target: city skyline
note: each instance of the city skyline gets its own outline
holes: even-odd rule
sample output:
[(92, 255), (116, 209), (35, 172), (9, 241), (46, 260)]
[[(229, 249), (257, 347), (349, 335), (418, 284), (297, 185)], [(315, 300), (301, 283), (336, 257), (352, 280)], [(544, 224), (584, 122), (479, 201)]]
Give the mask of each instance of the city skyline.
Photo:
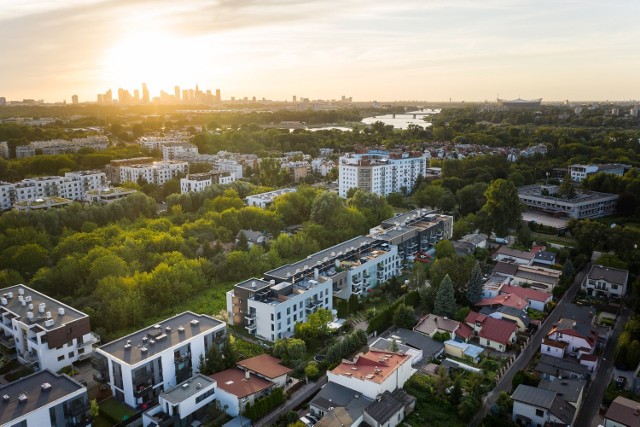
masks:
[(249, 0), (216, 2), (193, 0), (178, 3), (166, 1), (74, 0), (58, 3), (27, 0), (18, 3), (0, 0), (0, 36), (3, 40), (3, 65), (0, 69), (0, 95), (14, 101), (29, 98), (71, 102), (72, 95), (78, 95), (80, 102), (95, 102), (97, 92), (140, 89), (144, 81), (155, 97), (162, 89), (172, 95), (174, 87), (222, 88), (225, 97), (291, 100), (293, 95), (315, 99), (337, 99), (346, 94), (356, 101), (380, 100), (493, 101), (499, 93), (501, 98), (542, 98), (546, 101), (577, 100), (627, 100), (640, 98), (635, 76), (640, 65), (635, 42), (640, 31), (634, 21), (640, 10), (640, 4), (630, 1), (594, 2), (544, 2), (493, 0), (485, 2), (404, 1), (400, 3), (355, 0), (332, 2), (283, 0), (269, 5)]

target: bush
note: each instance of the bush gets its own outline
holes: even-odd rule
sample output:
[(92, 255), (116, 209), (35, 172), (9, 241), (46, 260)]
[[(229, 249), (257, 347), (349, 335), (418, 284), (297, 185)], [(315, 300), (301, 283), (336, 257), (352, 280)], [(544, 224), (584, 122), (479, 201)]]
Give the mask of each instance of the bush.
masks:
[(26, 376), (30, 375), (35, 372), (34, 371), (31, 367), (25, 366), (23, 366), (16, 370), (5, 375), (5, 379), (9, 381), (10, 382), (16, 381), (16, 380)]

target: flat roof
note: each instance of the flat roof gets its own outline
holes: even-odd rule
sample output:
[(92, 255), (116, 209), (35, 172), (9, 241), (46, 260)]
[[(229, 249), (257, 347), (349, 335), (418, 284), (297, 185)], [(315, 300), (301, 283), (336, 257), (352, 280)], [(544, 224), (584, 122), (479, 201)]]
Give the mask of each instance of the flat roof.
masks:
[[(98, 352), (103, 352), (129, 365), (133, 365), (150, 358), (168, 349), (179, 345), (196, 336), (205, 334), (218, 328), (225, 323), (207, 315), (190, 312), (185, 312), (175, 316), (106, 344), (98, 348)], [(126, 344), (130, 344), (130, 348), (125, 348)]]
[(216, 381), (202, 374), (197, 374), (176, 386), (168, 391), (160, 394), (160, 397), (173, 404), (178, 404), (193, 396), (194, 396), (202, 392), (209, 387), (216, 385)]
[(612, 199), (613, 200), (618, 198), (618, 196), (614, 194), (591, 191), (585, 192), (577, 191), (576, 196), (571, 199), (542, 194), (542, 186), (538, 185), (530, 185), (517, 188), (519, 197), (524, 198), (528, 196), (546, 200), (558, 202), (573, 205), (584, 202)]
[[(69, 395), (82, 390), (86, 391), (85, 387), (65, 375), (61, 375), (55, 374), (48, 370), (43, 370), (15, 381), (1, 388), (0, 389), (0, 395), (9, 397), (8, 402), (3, 398), (0, 399), (0, 425), (10, 425), (12, 421), (59, 400), (64, 398)], [(27, 399), (20, 403), (19, 396), (24, 394)], [(46, 382), (51, 386), (47, 390), (42, 387)]]
[(389, 352), (383, 352), (371, 350), (365, 354), (360, 354), (356, 356), (353, 362), (348, 361), (344, 361), (331, 371), (334, 375), (342, 375), (356, 378), (380, 384), (395, 371), (404, 363), (409, 360), (409, 356), (405, 355), (401, 355)]
[[(88, 316), (88, 315), (26, 286), (20, 284), (5, 288), (0, 289), (0, 297), (7, 299), (7, 304), (0, 305), (0, 313), (6, 312), (11, 313), (19, 317), (22, 322), (29, 325), (37, 325), (44, 330), (53, 330), (71, 322)], [(47, 326), (46, 319), (47, 312), (51, 313), (51, 321)], [(28, 319), (28, 312), (33, 313), (33, 321)], [(44, 304), (44, 310), (40, 313), (40, 304)], [(19, 300), (22, 295), (24, 303)], [(23, 295), (19, 294), (22, 289)], [(8, 294), (12, 294), (11, 299)]]

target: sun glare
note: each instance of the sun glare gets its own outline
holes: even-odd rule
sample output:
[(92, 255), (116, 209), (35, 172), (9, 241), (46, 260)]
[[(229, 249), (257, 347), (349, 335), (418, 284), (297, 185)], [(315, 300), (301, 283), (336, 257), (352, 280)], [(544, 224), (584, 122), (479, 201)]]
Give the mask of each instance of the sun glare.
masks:
[(131, 89), (138, 88), (143, 82), (157, 90), (163, 89), (168, 91), (191, 75), (188, 65), (193, 54), (186, 41), (175, 36), (157, 31), (139, 31), (127, 35), (110, 48), (105, 58), (104, 70), (105, 74), (105, 81), (109, 82), (109, 87)]

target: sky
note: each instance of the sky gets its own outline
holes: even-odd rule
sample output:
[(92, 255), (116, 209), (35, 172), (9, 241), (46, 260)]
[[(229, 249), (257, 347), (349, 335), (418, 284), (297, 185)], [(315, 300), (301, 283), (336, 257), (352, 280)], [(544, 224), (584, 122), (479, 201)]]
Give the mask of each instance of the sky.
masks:
[(640, 2), (636, 0), (535, 0), (167, 0), (0, 0), (0, 94), (9, 100), (44, 99), (48, 102), (69, 101), (74, 93), (83, 101), (95, 101), (97, 94), (112, 88), (115, 97), (120, 86), (132, 92), (145, 81), (153, 97), (162, 89), (172, 94), (175, 84), (182, 88), (221, 89), (223, 99), (249, 97), (290, 101), (293, 95), (315, 99), (338, 99), (344, 95), (358, 101), (420, 100), (425, 101), (493, 101), (497, 98), (541, 98), (545, 101), (595, 101), (640, 99)]

